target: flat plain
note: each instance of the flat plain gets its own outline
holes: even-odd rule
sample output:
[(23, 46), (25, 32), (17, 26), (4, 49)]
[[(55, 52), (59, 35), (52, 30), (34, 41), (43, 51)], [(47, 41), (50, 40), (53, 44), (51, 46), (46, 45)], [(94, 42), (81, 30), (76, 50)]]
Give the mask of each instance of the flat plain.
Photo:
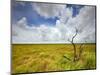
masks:
[[(69, 44), (12, 44), (12, 72), (13, 74), (18, 73), (27, 73), (34, 72), (32, 73), (37, 72), (44, 72), (57, 71), (61, 71), (78, 70), (83, 70), (92, 69), (96, 69), (96, 44), (92, 44), (94, 43), (90, 44), (84, 44), (83, 49), (82, 55), (81, 56), (79, 60), (75, 62), (72, 61), (74, 56), (73, 53), (74, 55), (73, 45)], [(80, 44), (75, 44), (76, 46), (77, 52), (77, 56), (79, 53), (79, 48)]]

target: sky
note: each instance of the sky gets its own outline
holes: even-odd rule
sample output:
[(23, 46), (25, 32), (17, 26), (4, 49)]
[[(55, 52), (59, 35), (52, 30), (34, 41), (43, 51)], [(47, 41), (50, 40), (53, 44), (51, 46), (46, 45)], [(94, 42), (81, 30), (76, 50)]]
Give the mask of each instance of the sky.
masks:
[(78, 5), (68, 4), (60, 4), (48, 3), (30, 2), (12, 2), (11, 8), (11, 12), (12, 28), (12, 43), (70, 43), (70, 42), (75, 34), (75, 32), (77, 28), (78, 32), (75, 38), (74, 39), (74, 43), (95, 43), (95, 25), (96, 27), (95, 18), (95, 6)]

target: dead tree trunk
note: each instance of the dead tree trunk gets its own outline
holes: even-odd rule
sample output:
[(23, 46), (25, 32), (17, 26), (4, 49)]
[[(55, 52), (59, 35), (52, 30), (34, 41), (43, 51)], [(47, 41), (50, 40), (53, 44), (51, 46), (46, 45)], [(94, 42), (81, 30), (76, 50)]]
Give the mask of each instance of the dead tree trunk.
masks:
[(76, 28), (75, 34), (72, 38), (70, 42), (72, 43), (74, 52), (74, 56), (73, 61), (75, 62), (77, 58), (77, 53), (76, 55), (77, 50), (76, 52), (76, 46), (74, 42), (74, 38), (77, 36), (78, 30)]
[(80, 59), (83, 52), (83, 48), (84, 44), (82, 43), (79, 48), (79, 52), (78, 61)]
[(74, 53), (73, 60), (74, 62), (80, 59), (83, 52), (83, 44), (84, 46), (83, 42), (79, 47), (79, 52), (77, 56), (77, 50), (76, 46), (74, 42), (74, 40), (78, 33), (78, 29), (76, 27), (75, 30), (76, 30), (74, 35), (73, 36), (71, 40), (68, 39), (69, 43), (70, 41), (73, 46), (73, 51), (74, 49), (73, 55)]

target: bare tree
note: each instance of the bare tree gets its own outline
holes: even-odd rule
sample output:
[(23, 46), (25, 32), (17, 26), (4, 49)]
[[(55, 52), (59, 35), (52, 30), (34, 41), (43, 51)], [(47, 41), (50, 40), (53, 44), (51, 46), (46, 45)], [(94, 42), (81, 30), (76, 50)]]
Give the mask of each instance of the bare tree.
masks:
[[(84, 43), (81, 43), (79, 47), (79, 54), (77, 59), (78, 61), (81, 57), (83, 52)], [(86, 44), (86, 41), (85, 42)]]
[(68, 38), (68, 42), (69, 40), (73, 46), (74, 54), (73, 62), (74, 61), (76, 61), (77, 57), (76, 50), (76, 46), (74, 42), (74, 38), (76, 37), (78, 33), (78, 29), (76, 27), (75, 29), (75, 33), (70, 41)]
[(77, 60), (79, 60), (80, 59), (83, 52), (83, 48), (84, 44), (82, 43), (79, 48), (79, 55)]
[(73, 50), (74, 50), (73, 54), (74, 54), (73, 60), (74, 62), (80, 59), (83, 52), (83, 48), (84, 44), (82, 42), (79, 47), (79, 52), (77, 56), (77, 50), (76, 46), (74, 42), (74, 40), (78, 33), (79, 32), (77, 28), (75, 28), (75, 33), (71, 39), (71, 40), (68, 39), (69, 43), (70, 41), (71, 43), (73, 46)]

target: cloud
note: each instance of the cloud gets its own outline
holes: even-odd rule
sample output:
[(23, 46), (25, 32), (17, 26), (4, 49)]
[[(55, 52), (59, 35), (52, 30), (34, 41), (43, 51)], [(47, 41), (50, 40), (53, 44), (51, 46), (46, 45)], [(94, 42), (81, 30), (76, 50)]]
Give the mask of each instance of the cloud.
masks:
[(58, 42), (69, 43), (68, 40), (69, 39), (71, 39), (75, 33), (75, 28), (79, 29), (78, 30), (78, 34), (75, 38), (74, 42), (77, 43), (84, 42), (86, 41), (90, 43), (91, 42), (95, 43), (95, 7), (89, 6), (85, 6), (82, 8), (80, 10), (79, 14), (78, 14), (74, 17), (72, 17), (73, 12), (72, 8), (68, 8), (68, 6), (66, 9), (66, 5), (51, 4), (37, 3), (32, 3), (33, 10), (35, 10), (39, 15), (44, 17), (47, 18), (52, 18), (56, 17), (60, 18), (56, 21), (56, 25), (55, 25), (51, 27), (47, 25), (43, 24), (39, 25), (41, 26), (36, 27), (36, 25), (33, 25), (30, 27), (27, 22), (27, 18), (25, 17), (24, 17), (17, 22), (17, 23), (12, 25), (12, 42), (15, 43), (33, 43), (37, 42), (36, 43), (40, 42), (44, 43), (42, 42)]
[[(40, 37), (38, 34), (36, 34), (36, 32), (35, 32), (37, 30), (35, 27), (33, 28), (28, 27), (28, 25), (27, 25), (27, 19), (24, 17), (20, 20), (15, 25), (12, 25), (12, 32), (17, 34), (15, 35), (12, 34), (12, 38), (14, 39), (12, 41), (16, 43), (19, 42), (20, 43), (20, 42), (30, 42), (30, 41), (33, 42), (32, 39), (34, 39), (34, 41), (38, 41), (37, 39), (39, 39)], [(35, 29), (35, 31), (32, 31), (32, 29)], [(38, 38), (36, 39), (36, 38)], [(33, 37), (34, 36), (34, 37)]]
[(50, 42), (55, 41), (55, 43), (58, 39), (58, 42), (61, 36), (60, 33), (58, 29), (54, 27), (50, 27), (45, 25), (41, 25), (38, 27), (34, 27), (36, 26), (29, 27), (27, 24), (27, 20), (24, 16), (22, 19), (18, 21), (15, 25), (12, 25), (12, 42), (15, 43), (26, 43), (41, 42), (48, 42), (49, 41)]
[(32, 3), (33, 10), (35, 10), (39, 15), (44, 17), (47, 18), (53, 18), (57, 16), (59, 16), (60, 12), (67, 7), (65, 6), (67, 5), (59, 4), (61, 5), (56, 4), (42, 3)]
[(69, 18), (67, 23), (64, 25), (68, 26), (65, 28), (71, 29), (68, 31), (72, 32), (70, 34), (72, 37), (74, 33), (75, 35), (75, 28), (79, 29), (78, 30), (78, 34), (76, 38), (75, 37), (75, 42), (82, 42), (86, 41), (91, 42), (95, 42), (95, 7), (90, 6), (87, 6), (83, 7), (80, 11), (80, 12), (77, 16), (72, 18), (72, 17)]
[(64, 8), (64, 9), (60, 11), (60, 15), (58, 16), (60, 20), (61, 23), (66, 24), (70, 17), (71, 19), (73, 12), (72, 8)]
[[(80, 31), (80, 37), (78, 38), (82, 37), (81, 38), (86, 40), (87, 41), (88, 39), (88, 42), (95, 42), (95, 36), (94, 38), (95, 34), (95, 7), (93, 7), (85, 6), (85, 7), (81, 9), (80, 14), (81, 15), (79, 15), (75, 18), (79, 21), (77, 23), (79, 24), (77, 25)], [(84, 41), (84, 40), (83, 39), (83, 41)]]

